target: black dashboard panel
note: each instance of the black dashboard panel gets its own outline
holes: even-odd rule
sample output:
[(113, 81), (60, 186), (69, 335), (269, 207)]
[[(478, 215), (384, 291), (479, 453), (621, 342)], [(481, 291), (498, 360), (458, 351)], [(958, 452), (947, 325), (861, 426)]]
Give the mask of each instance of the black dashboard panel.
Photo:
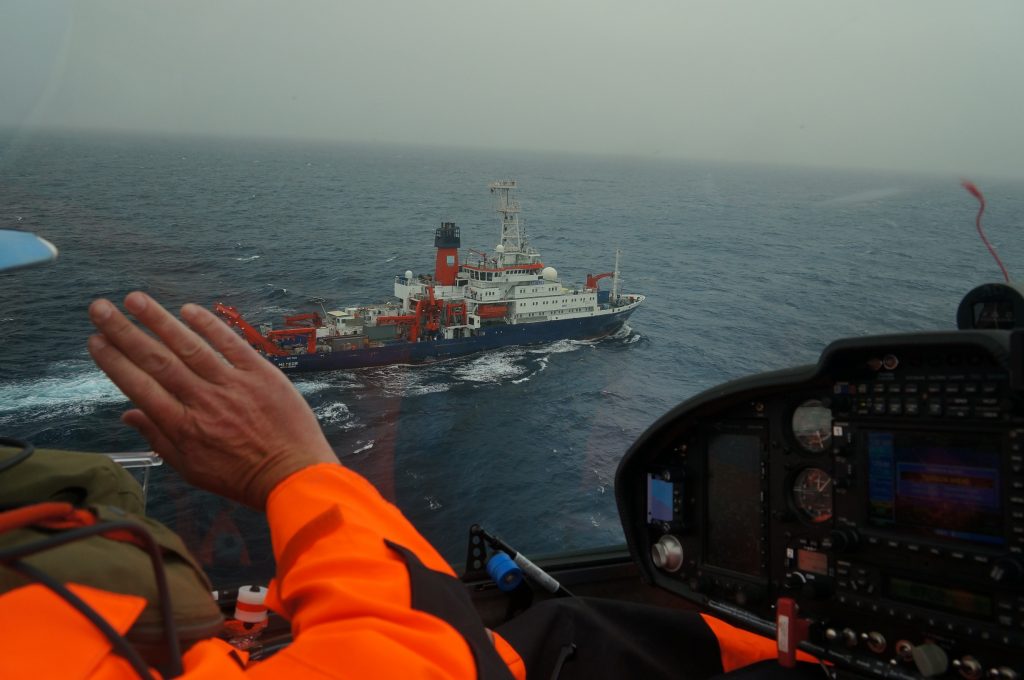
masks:
[(818, 364), (734, 381), (684, 402), (652, 426), (627, 453), (617, 472), (616, 496), (631, 552), (647, 580), (737, 624), (775, 635), (781, 597), (795, 604), (808, 630), (802, 645), (838, 666), (867, 676), (904, 677), (940, 676), (1012, 680), (1024, 672), (1024, 361), (1020, 336), (1008, 331), (961, 331), (857, 338), (833, 343), (824, 351)]

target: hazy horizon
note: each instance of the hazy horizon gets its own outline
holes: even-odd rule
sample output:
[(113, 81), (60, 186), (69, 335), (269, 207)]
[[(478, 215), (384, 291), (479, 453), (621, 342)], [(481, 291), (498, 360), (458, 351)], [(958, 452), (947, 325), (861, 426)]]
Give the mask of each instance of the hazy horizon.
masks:
[(1024, 69), (1024, 3), (992, 2), (976, 5), (947, 2), (828, 4), (811, 2), (649, 3), (576, 2), (550, 3), (528, 0), (508, 6), (458, 0), (412, 5), (392, 0), (361, 4), (316, 1), (286, 7), (272, 2), (119, 0), (27, 2), (0, 1), (0, 126), (23, 132), (54, 130), (413, 145), (485, 151), (508, 150), (1024, 179), (1024, 95), (1015, 84)]

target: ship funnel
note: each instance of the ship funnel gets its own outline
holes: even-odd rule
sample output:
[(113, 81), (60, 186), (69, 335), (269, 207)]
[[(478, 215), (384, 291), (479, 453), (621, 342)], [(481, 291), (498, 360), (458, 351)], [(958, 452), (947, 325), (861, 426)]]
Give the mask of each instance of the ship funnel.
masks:
[(460, 231), (454, 222), (442, 222), (441, 227), (435, 230), (435, 247), (437, 251), (435, 265), (435, 281), (440, 285), (450, 286), (455, 285), (456, 276), (459, 268), (458, 251), (461, 244)]

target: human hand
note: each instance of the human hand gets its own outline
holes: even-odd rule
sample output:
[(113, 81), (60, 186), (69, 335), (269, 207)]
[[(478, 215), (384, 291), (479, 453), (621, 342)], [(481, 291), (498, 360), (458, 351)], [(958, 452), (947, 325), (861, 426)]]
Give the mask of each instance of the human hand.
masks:
[(262, 510), (271, 490), (293, 472), (318, 463), (339, 463), (310, 408), (285, 375), (246, 343), (210, 311), (191, 303), (182, 307), (181, 316), (188, 328), (144, 292), (130, 292), (123, 305), (163, 343), (145, 333), (107, 300), (97, 299), (89, 306), (90, 319), (101, 333), (89, 337), (88, 350), (97, 364), (137, 407), (124, 413), (122, 421), (138, 430), (158, 454), (194, 485)]

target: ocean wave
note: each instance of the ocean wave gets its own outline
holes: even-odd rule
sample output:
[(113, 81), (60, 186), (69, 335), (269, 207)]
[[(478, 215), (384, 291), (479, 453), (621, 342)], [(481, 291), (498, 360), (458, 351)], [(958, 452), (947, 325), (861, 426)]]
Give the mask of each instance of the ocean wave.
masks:
[(331, 383), (326, 380), (318, 379), (311, 379), (309, 380), (293, 380), (294, 387), (304, 396), (308, 396), (333, 387)]
[(367, 451), (371, 449), (375, 446), (375, 440), (370, 440), (364, 443), (362, 440), (356, 442), (356, 444), (362, 444), (351, 452), (353, 455)]
[(366, 373), (385, 393), (391, 396), (417, 396), (449, 391), (452, 384), (445, 369), (432, 365), (418, 365), (396, 364), (372, 369)]
[(497, 352), (483, 355), (473, 360), (468, 364), (457, 368), (453, 373), (456, 378), (469, 382), (480, 383), (499, 383), (503, 381), (522, 377), (529, 369), (515, 360), (523, 357), (522, 352), (512, 351)]
[(99, 369), (60, 377), (50, 377), (0, 384), (0, 419), (5, 420), (16, 414), (20, 418), (56, 418), (92, 413), (98, 405), (129, 401)]
[(873, 189), (840, 196), (820, 201), (810, 205), (815, 206), (844, 205), (851, 205), (883, 200), (897, 196), (907, 192), (907, 189), (896, 187), (887, 187), (885, 188)]
[(258, 255), (253, 255), (245, 257), (239, 257), (233, 258), (239, 262), (249, 262), (259, 258), (262, 256)]
[(584, 347), (593, 345), (595, 341), (562, 339), (535, 349), (527, 350), (531, 354), (537, 354), (548, 355), (564, 353), (576, 351)]
[(417, 396), (435, 393), (440, 393), (448, 391), (452, 385), (448, 383), (434, 383), (432, 384), (420, 385), (407, 390), (407, 394), (411, 396)]
[(342, 402), (330, 402), (319, 406), (314, 409), (314, 412), (320, 422), (324, 425), (345, 424), (346, 429), (357, 426), (352, 422), (354, 417), (347, 405)]

